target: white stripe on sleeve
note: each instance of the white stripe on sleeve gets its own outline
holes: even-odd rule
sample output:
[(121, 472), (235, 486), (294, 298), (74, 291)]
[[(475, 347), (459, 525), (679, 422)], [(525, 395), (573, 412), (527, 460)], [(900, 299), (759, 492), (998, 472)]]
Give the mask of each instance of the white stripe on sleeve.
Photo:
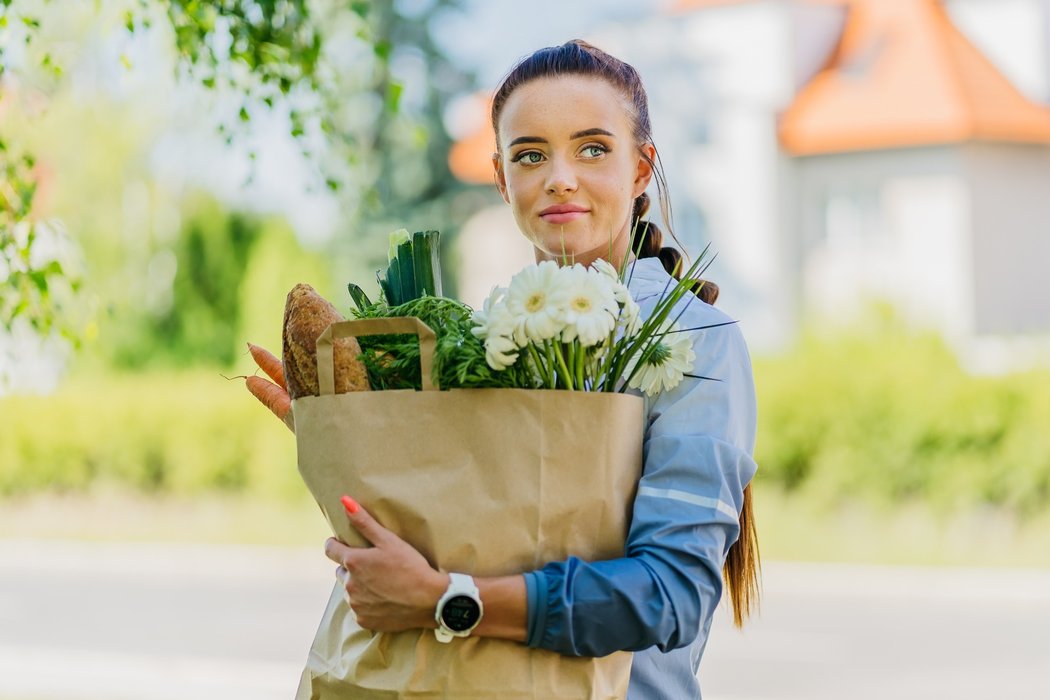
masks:
[(645, 486), (640, 486), (637, 495), (669, 499), (709, 508), (713, 508), (735, 519), (739, 517), (736, 511), (732, 506), (721, 500), (713, 498), (701, 496), (683, 491), (672, 489), (662, 489)]

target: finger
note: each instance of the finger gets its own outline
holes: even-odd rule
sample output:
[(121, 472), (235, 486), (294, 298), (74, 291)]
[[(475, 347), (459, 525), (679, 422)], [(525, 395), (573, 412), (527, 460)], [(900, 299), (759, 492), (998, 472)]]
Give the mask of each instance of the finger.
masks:
[(351, 524), (365, 539), (374, 545), (378, 545), (388, 541), (393, 534), (380, 524), (363, 508), (353, 499), (349, 496), (344, 495), (341, 500)]
[(327, 558), (336, 563), (342, 565), (346, 559), (352, 548), (334, 538), (328, 538), (325, 543), (324, 551)]

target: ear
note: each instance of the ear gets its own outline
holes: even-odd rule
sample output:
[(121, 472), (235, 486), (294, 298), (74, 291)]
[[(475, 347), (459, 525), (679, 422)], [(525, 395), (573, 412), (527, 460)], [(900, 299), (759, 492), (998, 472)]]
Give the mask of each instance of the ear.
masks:
[(492, 160), (494, 169), (494, 182), (501, 196), (506, 203), (510, 203), (507, 191), (506, 179), (503, 164), (503, 160), (499, 152), (495, 152), (492, 156)]
[(645, 192), (654, 174), (653, 167), (650, 162), (655, 162), (656, 153), (655, 146), (651, 143), (644, 143), (639, 150), (638, 161), (635, 179), (633, 185), (633, 197), (637, 197)]

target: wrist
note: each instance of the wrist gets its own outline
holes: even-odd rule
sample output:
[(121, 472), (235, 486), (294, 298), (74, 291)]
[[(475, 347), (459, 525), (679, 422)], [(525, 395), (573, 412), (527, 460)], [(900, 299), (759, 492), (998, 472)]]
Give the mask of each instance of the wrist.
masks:
[(435, 613), (438, 603), (450, 584), (450, 576), (446, 573), (432, 569), (421, 589), (423, 593), (420, 611), (420, 627), (426, 629), (433, 629), (437, 627)]

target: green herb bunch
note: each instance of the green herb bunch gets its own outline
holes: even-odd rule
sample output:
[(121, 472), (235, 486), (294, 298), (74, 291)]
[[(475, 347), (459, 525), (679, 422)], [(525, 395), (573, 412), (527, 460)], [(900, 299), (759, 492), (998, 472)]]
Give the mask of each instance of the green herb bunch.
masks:
[[(364, 304), (353, 312), (356, 318), (416, 317), (435, 330), (437, 338), (433, 372), (441, 389), (461, 388), (508, 388), (527, 385), (526, 369), (523, 365), (512, 372), (494, 370), (487, 364), (483, 342), (471, 332), (477, 325), (472, 319), (472, 309), (461, 302), (443, 297), (424, 296), (394, 307), (383, 302)], [(362, 350), (361, 358), (367, 369), (372, 389), (421, 389), (420, 352), (418, 339), (413, 335), (388, 335), (364, 336), (357, 338)]]

